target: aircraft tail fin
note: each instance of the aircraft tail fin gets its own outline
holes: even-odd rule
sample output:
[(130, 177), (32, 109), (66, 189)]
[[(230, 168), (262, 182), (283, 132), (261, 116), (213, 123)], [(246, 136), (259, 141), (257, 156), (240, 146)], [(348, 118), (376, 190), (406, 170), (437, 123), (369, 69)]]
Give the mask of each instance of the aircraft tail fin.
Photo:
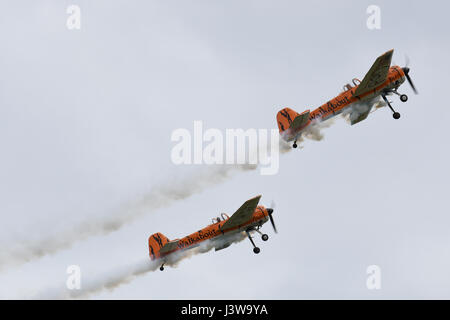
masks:
[(161, 255), (160, 251), (170, 240), (165, 236), (161, 233), (158, 232), (150, 236), (148, 240), (149, 252), (150, 259), (153, 260), (158, 259)]
[(284, 108), (277, 113), (277, 121), (280, 134), (288, 129), (299, 130), (303, 129), (309, 122), (310, 110), (307, 110), (300, 114), (293, 110), (289, 108)]
[(284, 108), (277, 113), (277, 121), (279, 129), (280, 134), (290, 128), (291, 124), (294, 120), (299, 114), (295, 111), (289, 108)]

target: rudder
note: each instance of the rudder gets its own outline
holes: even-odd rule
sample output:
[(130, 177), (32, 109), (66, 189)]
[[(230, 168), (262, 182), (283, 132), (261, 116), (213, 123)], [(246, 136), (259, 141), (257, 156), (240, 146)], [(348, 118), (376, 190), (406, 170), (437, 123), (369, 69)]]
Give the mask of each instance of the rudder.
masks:
[(289, 108), (284, 108), (277, 113), (277, 121), (279, 129), (280, 134), (281, 133), (290, 128), (291, 124), (294, 120), (299, 114), (293, 110)]
[(151, 260), (159, 259), (160, 255), (160, 251), (163, 246), (170, 241), (168, 238), (161, 233), (160, 234), (159, 232), (152, 235), (148, 238), (149, 254)]

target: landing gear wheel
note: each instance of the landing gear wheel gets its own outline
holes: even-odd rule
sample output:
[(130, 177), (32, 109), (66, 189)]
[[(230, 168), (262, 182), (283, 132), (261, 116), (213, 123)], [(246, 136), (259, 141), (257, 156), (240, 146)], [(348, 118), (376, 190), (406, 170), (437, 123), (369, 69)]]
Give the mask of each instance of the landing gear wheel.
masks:
[(401, 96), (400, 94), (400, 99), (402, 102), (406, 102), (408, 100), (408, 96), (406, 94), (402, 94)]
[(396, 112), (393, 113), (393, 118), (395, 119), (399, 119), (400, 117), (400, 113)]
[(260, 248), (258, 247), (254, 247), (253, 250), (254, 253), (257, 254), (260, 252)]
[(267, 241), (269, 238), (270, 237), (266, 234), (263, 234), (261, 238), (262, 238), (263, 241)]
[(163, 271), (164, 269), (164, 267), (162, 265), (160, 268), (160, 271)]
[(294, 141), (293, 148), (297, 148), (297, 142), (296, 144)]

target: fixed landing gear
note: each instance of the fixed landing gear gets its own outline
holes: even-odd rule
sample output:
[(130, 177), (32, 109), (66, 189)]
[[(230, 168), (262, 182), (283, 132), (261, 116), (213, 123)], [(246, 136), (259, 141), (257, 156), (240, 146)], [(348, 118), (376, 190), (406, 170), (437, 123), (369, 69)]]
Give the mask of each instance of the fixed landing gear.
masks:
[(297, 148), (298, 144), (297, 146), (297, 142), (295, 139), (293, 146), (293, 148)]
[(258, 247), (256, 247), (256, 246), (249, 232), (250, 231), (246, 231), (247, 236), (249, 239), (253, 246), (253, 251), (256, 255), (257, 254), (260, 252), (260, 248)]
[(393, 118), (397, 120), (398, 119), (400, 118), (400, 113), (396, 112), (393, 108), (388, 100), (384, 94), (381, 95), (384, 100), (393, 113)]
[(262, 232), (258, 230), (254, 230), (257, 232), (261, 235), (261, 238), (263, 241), (267, 241), (269, 238), (270, 237), (266, 234), (262, 234)]
[(164, 269), (164, 263), (163, 263), (160, 268), (160, 271), (163, 271)]
[(402, 94), (398, 93), (396, 89), (394, 90), (388, 91), (395, 94), (399, 96), (400, 100), (400, 101), (405, 102), (408, 100), (408, 96), (406, 94)]

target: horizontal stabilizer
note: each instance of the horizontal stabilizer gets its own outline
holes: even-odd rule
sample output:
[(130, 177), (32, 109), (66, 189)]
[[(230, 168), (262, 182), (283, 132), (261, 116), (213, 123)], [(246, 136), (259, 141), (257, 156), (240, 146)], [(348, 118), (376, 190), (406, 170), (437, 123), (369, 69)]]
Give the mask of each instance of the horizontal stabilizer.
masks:
[(175, 240), (167, 243), (161, 248), (160, 253), (163, 254), (176, 250), (178, 245), (179, 240)]
[(290, 127), (291, 128), (295, 130), (297, 130), (301, 129), (307, 125), (309, 121), (310, 112), (308, 109), (301, 114), (296, 117), (292, 123)]

